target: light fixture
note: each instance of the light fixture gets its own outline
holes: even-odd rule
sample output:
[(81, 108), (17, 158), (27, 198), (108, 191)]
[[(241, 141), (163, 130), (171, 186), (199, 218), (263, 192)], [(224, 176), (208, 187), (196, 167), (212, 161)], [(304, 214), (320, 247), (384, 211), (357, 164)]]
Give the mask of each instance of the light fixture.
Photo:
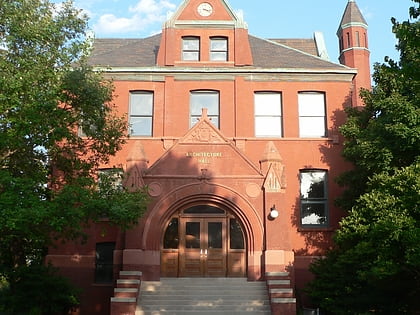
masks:
[(276, 219), (279, 215), (279, 213), (274, 204), (270, 209), (270, 213), (269, 215), (271, 219)]

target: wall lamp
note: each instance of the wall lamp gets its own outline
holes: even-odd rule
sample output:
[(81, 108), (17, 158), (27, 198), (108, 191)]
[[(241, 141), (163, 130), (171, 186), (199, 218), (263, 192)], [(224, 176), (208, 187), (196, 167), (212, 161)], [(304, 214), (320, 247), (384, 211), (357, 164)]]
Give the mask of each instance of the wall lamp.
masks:
[(269, 214), (270, 218), (274, 220), (275, 219), (279, 216), (279, 212), (276, 208), (274, 204), (273, 205), (270, 209), (270, 213)]

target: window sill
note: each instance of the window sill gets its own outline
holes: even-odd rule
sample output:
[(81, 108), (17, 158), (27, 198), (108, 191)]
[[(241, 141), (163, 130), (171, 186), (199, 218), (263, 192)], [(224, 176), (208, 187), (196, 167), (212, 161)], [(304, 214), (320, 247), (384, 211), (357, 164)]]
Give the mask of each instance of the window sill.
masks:
[(320, 142), (334, 142), (334, 139), (325, 137), (323, 138), (310, 138), (290, 137), (264, 137), (258, 137), (252, 136), (254, 137), (240, 137), (247, 140), (264, 141), (270, 140), (281, 141), (302, 141), (309, 142), (307, 141)]
[(298, 227), (297, 231), (300, 232), (334, 232), (335, 230), (334, 228), (330, 227), (315, 226), (313, 227), (306, 226), (304, 227)]

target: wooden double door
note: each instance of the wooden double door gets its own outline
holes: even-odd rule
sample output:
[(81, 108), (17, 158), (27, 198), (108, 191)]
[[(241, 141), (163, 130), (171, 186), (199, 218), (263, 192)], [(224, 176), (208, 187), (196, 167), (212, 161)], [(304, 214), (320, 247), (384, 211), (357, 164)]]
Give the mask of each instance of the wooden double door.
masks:
[(189, 277), (207, 276), (208, 277), (222, 277), (226, 276), (227, 264), (226, 219), (208, 218), (186, 218), (181, 221), (181, 229), (182, 233), (180, 247), (180, 276)]
[(215, 215), (205, 216), (205, 213), (199, 213), (195, 215), (189, 215), (188, 211), (175, 218), (170, 222), (166, 231), (161, 258), (161, 276), (195, 277), (242, 277), (246, 276), (246, 254), (244, 238), (241, 226), (236, 219), (225, 214), (225, 212), (220, 210), (221, 214)]

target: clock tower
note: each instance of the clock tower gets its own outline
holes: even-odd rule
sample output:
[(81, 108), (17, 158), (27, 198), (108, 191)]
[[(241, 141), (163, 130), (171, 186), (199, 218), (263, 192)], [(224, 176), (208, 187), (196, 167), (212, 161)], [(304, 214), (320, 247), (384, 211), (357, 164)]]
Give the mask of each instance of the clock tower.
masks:
[(202, 67), (221, 66), (226, 67), (245, 66), (249, 66), (253, 65), (252, 55), (248, 35), (248, 28), (242, 17), (236, 14), (225, 0), (185, 0), (174, 14), (168, 19), (164, 25), (156, 63), (160, 66)]

